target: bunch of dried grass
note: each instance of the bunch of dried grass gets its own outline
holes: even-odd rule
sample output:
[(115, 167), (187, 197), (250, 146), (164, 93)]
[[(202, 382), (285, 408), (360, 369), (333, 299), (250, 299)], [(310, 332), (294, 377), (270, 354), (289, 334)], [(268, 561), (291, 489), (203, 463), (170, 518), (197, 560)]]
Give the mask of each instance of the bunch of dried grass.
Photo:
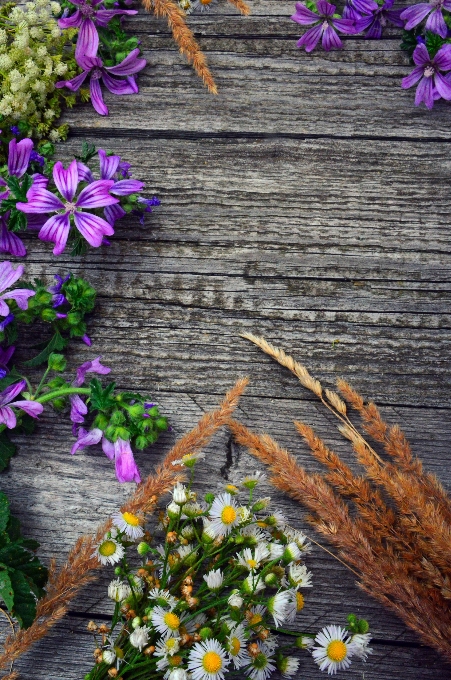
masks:
[[(267, 435), (257, 435), (238, 422), (231, 421), (230, 426), (237, 442), (248, 447), (251, 453), (270, 466), (273, 484), (310, 509), (309, 521), (338, 549), (341, 560), (358, 575), (360, 587), (392, 610), (429, 645), (451, 660), (451, 499), (435, 476), (423, 470), (421, 462), (413, 456), (408, 441), (398, 425), (390, 426), (384, 421), (374, 403), (365, 404), (361, 396), (342, 379), (337, 382), (339, 393), (324, 389), (319, 381), (313, 378), (305, 367), (260, 337), (247, 334), (244, 336), (297, 376), (303, 386), (312, 391), (340, 422), (339, 430), (351, 443), (359, 463), (363, 466), (364, 475), (356, 475), (306, 424), (295, 422), (296, 429), (306, 442), (313, 454), (328, 469), (325, 474), (308, 474), (296, 461), (294, 457)], [(357, 429), (348, 416), (348, 404), (361, 415), (365, 436)], [(366, 434), (381, 445), (381, 456), (376, 452)]]
[[(152, 12), (158, 17), (162, 17), (166, 19), (181, 53), (185, 55), (209, 91), (213, 94), (217, 94), (217, 88), (212, 75), (208, 67), (206, 58), (192, 32), (189, 28), (186, 22), (186, 16), (174, 0), (142, 0), (143, 5), (147, 12)], [(244, 0), (229, 0), (242, 14), (247, 15), (250, 13), (250, 9)]]
[[(80, 537), (70, 552), (66, 563), (58, 570), (52, 562), (45, 597), (39, 601), (35, 621), (29, 628), (7, 638), (0, 659), (0, 670), (14, 662), (35, 643), (44, 637), (57, 622), (63, 618), (71, 601), (84, 585), (96, 579), (101, 565), (93, 553), (101, 539), (111, 526), (111, 519), (100, 525), (95, 534)], [(170, 490), (175, 483), (184, 479), (184, 466), (172, 464), (186, 454), (191, 454), (200, 451), (217, 431), (228, 422), (248, 382), (248, 379), (240, 379), (226, 395), (219, 408), (204, 415), (195, 427), (177, 442), (157, 468), (155, 474), (148, 477), (120, 510), (149, 516), (153, 511), (159, 498)], [(12, 680), (17, 676), (13, 673), (5, 677)]]

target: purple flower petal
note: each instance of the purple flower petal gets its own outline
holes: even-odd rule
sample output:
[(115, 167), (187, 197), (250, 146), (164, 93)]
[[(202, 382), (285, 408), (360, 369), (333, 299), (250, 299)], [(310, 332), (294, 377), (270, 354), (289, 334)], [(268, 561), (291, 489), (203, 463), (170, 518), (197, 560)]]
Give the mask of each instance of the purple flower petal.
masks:
[(99, 115), (108, 115), (108, 108), (104, 102), (100, 84), (100, 80), (91, 78), (90, 85), (91, 102), (94, 108)]
[(141, 482), (140, 474), (135, 462), (132, 450), (131, 451), (130, 443), (119, 438), (115, 443), (115, 459), (116, 475), (119, 482), (123, 483), (135, 481), (137, 483)]
[(75, 28), (80, 26), (82, 22), (83, 16), (78, 8), (75, 13), (69, 17), (62, 18), (58, 20), (58, 24), (60, 28), (64, 29), (71, 28)]
[(44, 406), (38, 402), (30, 400), (21, 400), (11, 403), (9, 406), (19, 408), (35, 419), (44, 411)]
[(90, 213), (76, 212), (74, 216), (75, 225), (82, 235), (92, 247), (101, 247), (104, 235), (110, 235), (114, 234), (114, 230), (112, 226), (102, 218)]
[(77, 370), (77, 375), (75, 381), (72, 383), (76, 386), (79, 387), (84, 383), (86, 374), (89, 373), (93, 373), (101, 375), (105, 375), (110, 373), (111, 369), (101, 364), (100, 359), (103, 357), (99, 356), (91, 361), (84, 362)]
[(71, 409), (70, 418), (73, 423), (80, 423), (80, 424), (84, 422), (84, 416), (88, 413), (88, 408), (79, 395), (70, 395)]
[(9, 406), (0, 406), (0, 423), (5, 424), (8, 429), (14, 429), (17, 423), (15, 414)]
[(342, 46), (342, 42), (339, 37), (335, 30), (329, 25), (323, 32), (322, 41), (322, 45), (325, 51), (329, 51), (333, 49), (340, 49)]
[(78, 175), (77, 162), (74, 158), (66, 171), (60, 161), (56, 162), (53, 171), (53, 178), (56, 186), (59, 192), (67, 201), (72, 202), (76, 192), (78, 184)]
[(328, 0), (317, 0), (316, 4), (318, 12), (321, 16), (328, 17), (332, 17), (336, 10), (336, 6), (326, 1)]
[(114, 184), (110, 191), (113, 194), (119, 196), (126, 196), (135, 193), (140, 192), (144, 187), (144, 183), (137, 180), (130, 179), (126, 180), (120, 180)]
[[(106, 70), (114, 75), (123, 76), (131, 75), (143, 69), (146, 65), (146, 60), (141, 58), (137, 58), (140, 51), (136, 48), (130, 52), (124, 60), (118, 64), (112, 67), (107, 67)], [(326, 0), (319, 0), (324, 2)]]
[(420, 3), (407, 8), (408, 9), (403, 10), (400, 16), (402, 20), (406, 22), (405, 25), (405, 29), (409, 30), (419, 24), (429, 13), (432, 9), (432, 5), (425, 3)]
[(25, 310), (28, 308), (28, 299), (35, 295), (35, 291), (28, 289), (15, 289), (4, 293), (0, 299), (15, 300), (17, 304), (20, 309)]
[(415, 103), (416, 107), (423, 101), (428, 109), (432, 109), (434, 100), (433, 95), (433, 79), (430, 77), (423, 77), (420, 81), (416, 90)]
[(58, 81), (55, 85), (56, 88), (61, 88), (65, 87), (72, 91), (77, 91), (81, 86), (85, 80), (90, 70), (86, 70), (82, 72), (82, 73), (70, 80), (62, 81)]
[(30, 200), (26, 203), (18, 202), (15, 206), (24, 213), (45, 213), (63, 209), (64, 205), (62, 201), (52, 193), (45, 189), (37, 188), (29, 194)]
[(23, 265), (19, 265), (16, 269), (13, 268), (11, 262), (5, 261), (0, 263), (0, 292), (2, 292), (13, 285), (22, 275), (24, 271)]
[(362, 14), (372, 14), (378, 8), (378, 4), (373, 0), (352, 0), (352, 5), (356, 11)]
[(432, 11), (427, 20), (425, 25), (425, 29), (430, 31), (441, 36), (442, 38), (446, 38), (447, 36), (448, 29), (443, 16), (441, 9), (437, 9)]
[(134, 15), (138, 13), (136, 10), (123, 10), (119, 9), (113, 10), (101, 10), (97, 10), (95, 17), (97, 25), (101, 27), (105, 27), (112, 18), (117, 15)]
[(19, 178), (25, 173), (28, 168), (31, 152), (34, 146), (32, 140), (27, 138), (22, 140), (19, 142), (14, 138), (9, 142), (8, 164), (8, 173)]
[(33, 230), (40, 230), (47, 220), (49, 216), (48, 214), (28, 214), (27, 219), (27, 228)]
[(417, 66), (409, 75), (402, 80), (401, 85), (402, 88), (407, 89), (411, 87), (417, 83), (423, 75), (424, 70), (424, 66)]
[(106, 180), (111, 180), (114, 176), (117, 171), (120, 161), (120, 156), (114, 155), (107, 155), (103, 149), (99, 149), (98, 152), (99, 157), (100, 173), (101, 179)]
[(80, 427), (79, 433), (79, 437), (72, 447), (71, 452), (72, 455), (76, 453), (80, 449), (99, 443), (102, 438), (103, 434), (102, 430), (98, 428), (93, 428), (91, 431), (87, 432)]
[(99, 45), (99, 35), (92, 19), (85, 17), (82, 22), (80, 28), (77, 38), (77, 42), (75, 52), (75, 58), (78, 64), (83, 68), (85, 64), (83, 60), (87, 57), (96, 57)]
[(80, 161), (77, 161), (78, 180), (79, 182), (83, 181), (89, 183), (94, 181), (94, 177), (89, 167)]
[(298, 48), (305, 47), (305, 52), (311, 52), (316, 46), (318, 42), (321, 37), (323, 29), (322, 24), (318, 24), (320, 25), (313, 27), (306, 32), (300, 39), (297, 43)]
[(70, 218), (68, 213), (51, 216), (41, 229), (38, 236), (40, 240), (54, 242), (55, 246), (53, 250), (53, 255), (59, 255), (64, 251), (70, 231)]
[[(356, 28), (354, 22), (348, 19), (332, 19), (332, 24), (336, 29), (342, 33), (350, 35), (354, 35), (356, 32)], [(341, 47), (341, 40), (340, 45)]]
[(127, 214), (120, 204), (114, 204), (116, 205), (107, 206), (104, 211), (105, 219), (106, 217), (107, 222), (113, 226), (117, 220), (122, 218), (123, 216)]
[(437, 91), (440, 96), (441, 97), (446, 100), (451, 100), (451, 84), (439, 73), (435, 74), (434, 84)]
[(15, 399), (25, 388), (27, 384), (25, 380), (20, 380), (20, 381), (9, 386), (4, 390), (0, 394), (0, 406), (4, 406)]
[(102, 449), (105, 454), (109, 459), (109, 460), (113, 460), (115, 455), (115, 448), (114, 443), (110, 442), (105, 436), (103, 436), (102, 443)]
[(135, 94), (137, 90), (136, 82), (132, 79), (119, 79), (115, 78), (106, 72), (104, 72), (103, 77), (103, 82), (110, 92), (119, 96), (126, 95)]
[(426, 66), (430, 62), (430, 58), (428, 50), (425, 44), (419, 43), (415, 49), (412, 56), (415, 64), (419, 66)]
[(96, 180), (83, 189), (79, 195), (76, 204), (78, 208), (90, 209), (103, 207), (117, 203), (119, 199), (114, 198), (108, 193), (115, 184), (113, 180)]
[(386, 12), (387, 19), (394, 25), (401, 28), (403, 27), (404, 23), (400, 17), (402, 11), (400, 10), (390, 10)]
[(296, 13), (290, 17), (294, 21), (302, 25), (309, 25), (319, 21), (319, 16), (309, 9), (304, 5), (300, 3), (296, 3)]
[(436, 66), (441, 70), (446, 71), (451, 70), (451, 44), (444, 44), (438, 51), (433, 61)]

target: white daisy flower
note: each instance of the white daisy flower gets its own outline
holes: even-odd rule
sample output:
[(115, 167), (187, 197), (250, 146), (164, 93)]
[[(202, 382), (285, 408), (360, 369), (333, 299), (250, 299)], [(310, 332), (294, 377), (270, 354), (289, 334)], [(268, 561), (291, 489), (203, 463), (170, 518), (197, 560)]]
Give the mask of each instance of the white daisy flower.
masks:
[(130, 587), (132, 588), (135, 595), (142, 595), (142, 594), (144, 590), (144, 580), (137, 576), (133, 574), (129, 576), (130, 582), (131, 580)]
[(131, 634), (129, 638), (130, 644), (141, 651), (147, 644), (149, 636), (150, 628), (146, 626), (138, 626)]
[(351, 657), (355, 652), (355, 648), (352, 644), (347, 630), (339, 626), (331, 625), (324, 628), (316, 635), (315, 640), (316, 645), (312, 650), (312, 655), (315, 661), (319, 666), (321, 670), (327, 670), (328, 674), (335, 674), (340, 670), (345, 670), (351, 665)]
[(308, 542), (307, 536), (301, 532), (287, 525), (284, 528), (284, 533), (289, 542), (293, 542), (297, 544), (298, 548), (304, 553), (311, 552), (311, 546)]
[(228, 599), (228, 605), (234, 608), (238, 608), (238, 609), (242, 607), (244, 601), (242, 597), (239, 595), (239, 591), (235, 591), (237, 592), (232, 592), (232, 593)]
[(249, 627), (253, 628), (260, 625), (263, 621), (267, 611), (267, 608), (263, 605), (255, 605), (257, 606), (250, 607), (246, 615), (247, 622)]
[(191, 524), (187, 524), (180, 532), (181, 536), (189, 541), (193, 539), (195, 536), (195, 532), (194, 528)]
[(207, 585), (210, 590), (215, 591), (220, 589), (222, 585), (224, 577), (220, 569), (216, 570), (213, 570), (204, 575), (203, 578)]
[(268, 525), (273, 526), (280, 528), (283, 528), (286, 524), (286, 519), (282, 512), (278, 511), (276, 511), (269, 516), (265, 518), (265, 521)]
[(266, 479), (266, 475), (259, 471), (255, 471), (255, 472), (244, 477), (242, 481), (242, 485), (249, 489), (254, 489), (256, 485)]
[(121, 581), (121, 579), (116, 579), (111, 581), (108, 587), (108, 597), (116, 602), (121, 602), (126, 599), (131, 595), (131, 589), (129, 584)]
[(182, 505), (188, 501), (187, 491), (185, 486), (179, 482), (177, 482), (172, 491), (173, 499), (174, 502), (180, 505)]
[(288, 656), (289, 657), (282, 657), (278, 662), (278, 667), (283, 677), (290, 678), (296, 674), (299, 666), (300, 661), (297, 658)]
[(295, 542), (291, 542), (285, 546), (282, 558), (285, 563), (288, 564), (291, 562), (295, 562), (299, 560), (301, 554), (299, 548)]
[(166, 510), (167, 514), (170, 519), (176, 519), (180, 516), (181, 512), (181, 506), (173, 501), (167, 506)]
[(107, 649), (103, 651), (102, 658), (103, 662), (109, 665), (113, 664), (116, 658), (116, 653), (111, 649)]
[[(193, 10), (193, 6), (191, 0), (179, 0), (178, 4), (181, 9), (186, 13), (184, 14), (190, 14)], [(180, 460), (175, 461), (171, 464), (175, 465), (178, 464), (183, 464), (181, 458)]]
[(291, 586), (296, 588), (303, 587), (312, 587), (312, 574), (307, 569), (305, 565), (290, 564), (289, 569), (289, 582)]
[(245, 633), (245, 628), (242, 623), (232, 629), (227, 641), (227, 648), (232, 662), (233, 662), (235, 669), (248, 665), (250, 662), (250, 658), (246, 648), (247, 640)]
[(185, 669), (181, 668), (176, 668), (165, 674), (164, 679), (167, 680), (188, 680), (189, 676)]
[(308, 636), (301, 636), (301, 637), (297, 639), (296, 645), (300, 648), (303, 649), (307, 649), (313, 646), (315, 641), (314, 637)]
[(226, 651), (216, 639), (212, 638), (202, 642), (198, 642), (191, 648), (188, 659), (188, 669), (192, 676), (193, 680), (223, 680), (225, 671), (230, 662)]
[(178, 599), (172, 596), (168, 590), (156, 588), (152, 588), (148, 594), (149, 599), (156, 600), (157, 605), (163, 607), (167, 606), (172, 610), (178, 604)]
[(275, 625), (277, 628), (286, 621), (293, 621), (296, 615), (296, 592), (293, 590), (283, 590), (285, 591), (280, 591), (270, 598), (267, 603), (268, 610), (273, 617)]
[(257, 545), (258, 543), (267, 541), (270, 535), (262, 530), (258, 525), (254, 524), (250, 524), (240, 529), (239, 533), (246, 539), (246, 543), (253, 545)]
[(161, 639), (156, 643), (154, 655), (157, 656), (171, 656), (175, 654), (179, 651), (180, 645), (179, 643), (181, 638), (177, 637), (170, 637), (162, 641)]
[(242, 590), (248, 595), (256, 594), (261, 591), (265, 589), (265, 585), (262, 578), (259, 577), (259, 575), (254, 573), (255, 572), (250, 572), (246, 579), (242, 583)]
[(174, 636), (174, 634), (178, 633), (179, 628), (183, 619), (183, 615), (179, 616), (172, 611), (167, 611), (158, 605), (152, 610), (151, 616), (151, 620), (154, 627), (163, 635), (167, 637)]
[(240, 521), (237, 504), (229, 493), (224, 493), (216, 497), (210, 510), (211, 526), (217, 535), (228, 535), (231, 531)]
[(262, 562), (270, 556), (270, 552), (267, 545), (263, 543), (257, 545), (254, 551), (249, 548), (245, 548), (242, 553), (238, 557), (238, 563), (242, 566), (250, 571), (254, 571), (260, 567)]
[(113, 538), (108, 538), (105, 536), (101, 543), (97, 547), (92, 556), (96, 556), (99, 561), (104, 565), (108, 564), (113, 565), (120, 561), (124, 556), (124, 547)]
[[(188, 467), (193, 467), (198, 460), (204, 459), (206, 454), (203, 452), (198, 452), (196, 453), (190, 453), (186, 454), (180, 459), (173, 461), (172, 464), (173, 466), (178, 465), (182, 465)], [(186, 13), (190, 13), (193, 8), (193, 3), (189, 0), (179, 0), (179, 4)]]
[(193, 502), (191, 501), (186, 503), (183, 507), (183, 511), (182, 518), (187, 518), (191, 519), (197, 517), (201, 515), (205, 512), (205, 508), (197, 502)]
[(270, 559), (271, 561), (280, 559), (282, 556), (284, 552), (285, 547), (282, 545), (278, 543), (270, 543), (268, 547), (269, 549), (270, 555)]
[(372, 654), (373, 649), (368, 646), (371, 640), (371, 634), (367, 633), (363, 634), (357, 634), (353, 635), (351, 639), (351, 643), (353, 646), (355, 655), (362, 659), (364, 661), (366, 661), (368, 654)]
[(264, 643), (257, 642), (258, 652), (251, 657), (251, 668), (245, 671), (252, 680), (266, 680), (276, 668), (275, 664), (270, 651)]
[(196, 548), (193, 544), (189, 544), (185, 546), (180, 546), (176, 549), (182, 561), (188, 559), (186, 558), (191, 558), (192, 561), (195, 561), (197, 554)]
[(140, 517), (129, 512), (117, 512), (112, 515), (113, 526), (114, 525), (122, 532), (132, 539), (136, 539), (140, 538), (144, 535), (144, 531), (141, 525), (142, 521)]
[(215, 540), (216, 536), (216, 533), (212, 524), (207, 518), (203, 518), (204, 520), (204, 526), (202, 534), (202, 539), (206, 542), (210, 543)]

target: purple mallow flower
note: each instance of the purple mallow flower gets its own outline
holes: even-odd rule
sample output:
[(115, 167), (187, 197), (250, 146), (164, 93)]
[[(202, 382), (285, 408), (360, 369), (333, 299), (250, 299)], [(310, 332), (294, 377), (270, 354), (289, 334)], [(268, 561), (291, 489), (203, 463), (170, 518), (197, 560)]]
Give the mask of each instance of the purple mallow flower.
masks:
[(13, 401), (25, 388), (27, 384), (25, 380), (23, 380), (8, 387), (0, 393), (0, 423), (5, 424), (8, 429), (13, 429), (17, 422), (13, 407), (20, 409), (35, 419), (43, 412), (43, 405), (37, 402), (30, 400), (23, 400)]
[(9, 211), (0, 217), (0, 253), (10, 254), (17, 257), (24, 257), (27, 251), (21, 239), (15, 234), (7, 229), (7, 224), (10, 213)]
[(398, 27), (402, 28), (404, 24), (400, 17), (401, 10), (392, 10), (394, 0), (386, 0), (384, 4), (376, 9), (370, 16), (364, 16), (360, 19), (356, 21), (356, 29), (358, 33), (366, 30), (365, 39), (380, 39), (382, 35), (382, 30), (387, 25), (388, 21)]
[[(138, 57), (140, 49), (136, 48), (130, 52), (122, 62), (112, 67), (105, 67), (102, 61), (99, 57), (93, 56), (81, 57), (78, 62), (84, 73), (82, 73), (71, 80), (58, 82), (54, 85), (58, 88), (66, 87), (72, 91), (77, 91), (86, 79), (90, 74), (90, 87), (91, 101), (95, 110), (101, 115), (108, 115), (108, 109), (104, 102), (100, 84), (101, 79), (110, 92), (117, 95), (123, 95), (137, 93), (138, 88), (133, 75), (143, 69), (146, 64), (146, 60)], [(113, 75), (120, 76), (124, 76), (125, 79), (114, 78)]]
[(35, 291), (28, 289), (24, 289), (18, 288), (10, 291), (6, 291), (22, 276), (24, 269), (21, 264), (14, 270), (10, 261), (5, 261), (0, 263), (0, 293), (0, 316), (8, 318), (11, 316), (9, 307), (5, 300), (14, 300), (20, 309), (25, 310), (28, 308), (28, 299), (35, 295)]
[(59, 307), (68, 302), (66, 297), (61, 291), (64, 284), (69, 280), (71, 275), (69, 274), (63, 279), (60, 275), (55, 275), (54, 278), (56, 282), (53, 286), (48, 287), (47, 291), (53, 294), (53, 302), (52, 307), (55, 308)]
[(84, 362), (77, 370), (76, 378), (73, 383), (74, 386), (80, 387), (84, 383), (86, 374), (88, 373), (92, 373), (100, 375), (106, 375), (110, 373), (111, 369), (101, 364), (100, 359), (103, 357), (99, 356), (91, 361)]
[(448, 81), (439, 71), (451, 71), (451, 44), (446, 44), (441, 47), (432, 60), (425, 44), (418, 44), (413, 53), (413, 57), (416, 67), (409, 76), (405, 77), (402, 81), (402, 87), (405, 89), (409, 88), (418, 83), (415, 98), (415, 105), (418, 106), (423, 101), (428, 109), (432, 109), (434, 101), (441, 98), (451, 100), (451, 85)]
[[(31, 139), (26, 138), (19, 142), (15, 139), (13, 139), (9, 142), (7, 167), (9, 175), (21, 178), (27, 170), (30, 160), (31, 153), (33, 148), (33, 143)], [(0, 200), (6, 199), (9, 195), (10, 191), (5, 180), (0, 177), (0, 193)], [(3, 191), (1, 187), (6, 187)]]
[(92, 4), (84, 0), (71, 0), (72, 4), (77, 6), (75, 13), (70, 16), (65, 16), (58, 21), (59, 26), (64, 29), (71, 28), (79, 28), (75, 53), (75, 57), (78, 63), (80, 58), (87, 57), (96, 57), (99, 44), (99, 37), (95, 25), (105, 27), (112, 18), (117, 15), (132, 15), (137, 14), (137, 10), (125, 10), (121, 9), (109, 10), (104, 9), (101, 5), (101, 0), (93, 0)]
[(413, 5), (402, 11), (400, 15), (402, 20), (405, 21), (405, 29), (409, 30), (415, 27), (424, 19), (428, 17), (425, 25), (425, 29), (439, 35), (443, 38), (447, 38), (448, 29), (442, 13), (443, 9), (451, 11), (451, 0), (432, 0), (428, 3), (422, 3)]
[(89, 431), (79, 428), (78, 437), (71, 450), (71, 454), (75, 454), (80, 449), (102, 442), (102, 447), (103, 451), (108, 458), (115, 461), (116, 476), (120, 483), (133, 482), (140, 483), (141, 479), (138, 468), (136, 464), (130, 442), (119, 438), (116, 442), (110, 442), (105, 436), (102, 430), (98, 428), (94, 428)]
[(355, 34), (355, 30), (354, 21), (347, 19), (334, 18), (336, 6), (329, 3), (325, 0), (317, 0), (316, 5), (317, 9), (317, 13), (313, 12), (301, 3), (296, 3), (296, 13), (290, 17), (292, 20), (302, 25), (315, 25), (304, 34), (297, 43), (297, 47), (301, 48), (304, 47), (306, 52), (310, 52), (314, 49), (321, 37), (323, 48), (327, 51), (334, 49), (341, 49), (342, 43), (336, 31), (347, 34)]
[(372, 14), (378, 8), (378, 4), (373, 0), (346, 0), (342, 15), (342, 19), (347, 19), (355, 21), (361, 19), (363, 14)]
[(35, 182), (27, 194), (27, 203), (17, 202), (16, 208), (28, 214), (40, 214), (57, 213), (47, 219), (39, 231), (39, 239), (46, 241), (51, 241), (55, 243), (53, 254), (58, 255), (64, 251), (70, 231), (72, 219), (78, 230), (91, 246), (98, 247), (102, 244), (104, 235), (112, 235), (114, 231), (110, 224), (97, 215), (84, 211), (118, 203), (118, 199), (110, 195), (109, 191), (115, 182), (106, 180), (98, 180), (85, 187), (76, 198), (79, 181), (76, 161), (74, 159), (66, 171), (59, 160), (55, 165), (53, 171), (53, 178), (58, 191), (62, 195), (63, 200)]

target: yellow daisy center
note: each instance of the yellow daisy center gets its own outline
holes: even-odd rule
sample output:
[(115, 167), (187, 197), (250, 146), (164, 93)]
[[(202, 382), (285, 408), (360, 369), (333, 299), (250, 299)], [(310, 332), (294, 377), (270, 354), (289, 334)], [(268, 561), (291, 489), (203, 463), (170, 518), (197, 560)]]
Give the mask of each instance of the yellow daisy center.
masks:
[(253, 614), (251, 618), (249, 620), (249, 624), (250, 626), (254, 626), (258, 624), (262, 621), (262, 616), (259, 614)]
[(179, 628), (180, 624), (180, 620), (178, 616), (172, 612), (167, 612), (164, 616), (164, 622), (166, 625), (170, 630), (176, 630)]
[(170, 666), (172, 667), (176, 667), (182, 664), (182, 657), (179, 655), (175, 655), (168, 659), (168, 661)]
[(100, 545), (98, 550), (99, 550), (100, 555), (107, 557), (114, 555), (116, 551), (117, 547), (115, 542), (111, 540), (106, 540)]
[(135, 527), (140, 525), (140, 518), (133, 514), (128, 512), (123, 512), (122, 516), (124, 520), (128, 525), (133, 526)]
[(304, 607), (304, 597), (301, 592), (296, 592), (296, 608), (298, 612), (302, 610)]
[(170, 638), (166, 643), (167, 648), (170, 650), (174, 648), (176, 644), (176, 640), (174, 638)]
[(258, 564), (258, 562), (254, 559), (248, 559), (246, 561), (250, 568), (253, 569), (257, 568)]
[(221, 513), (221, 519), (224, 525), (230, 525), (235, 521), (237, 517), (237, 513), (233, 506), (227, 505), (229, 506), (224, 506), (224, 507)]
[(208, 651), (204, 656), (202, 662), (203, 668), (207, 673), (214, 674), (221, 670), (223, 663), (221, 656), (217, 652), (213, 651)]
[(334, 640), (329, 643), (327, 650), (327, 655), (329, 659), (335, 662), (340, 662), (344, 660), (347, 654), (347, 646), (343, 641), (339, 640)]
[(241, 648), (241, 644), (240, 640), (236, 637), (233, 637), (230, 642), (230, 653), (234, 656), (235, 656), (239, 653)]

